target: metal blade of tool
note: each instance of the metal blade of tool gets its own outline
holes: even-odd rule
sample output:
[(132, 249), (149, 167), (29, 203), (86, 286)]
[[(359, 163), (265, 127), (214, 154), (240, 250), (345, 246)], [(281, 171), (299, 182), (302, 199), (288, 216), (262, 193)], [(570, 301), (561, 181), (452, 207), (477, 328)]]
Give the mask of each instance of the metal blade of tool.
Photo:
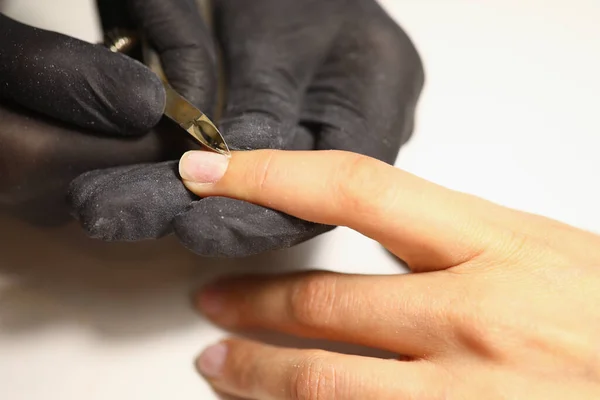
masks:
[(148, 42), (142, 40), (144, 63), (160, 77), (164, 85), (167, 98), (164, 115), (177, 123), (201, 144), (210, 149), (224, 155), (229, 156), (230, 151), (223, 137), (213, 122), (201, 111), (193, 105), (177, 92), (168, 82), (162, 69), (159, 57), (147, 43)]
[(164, 115), (176, 122), (192, 136), (205, 146), (217, 152), (227, 156), (230, 156), (230, 151), (224, 139), (216, 127), (205, 114), (195, 107), (179, 94), (167, 83), (165, 83), (166, 99), (167, 97)]
[[(230, 150), (223, 137), (216, 126), (206, 115), (177, 92), (169, 83), (163, 71), (160, 59), (151, 47), (148, 42), (129, 29), (113, 28), (106, 33), (105, 44), (111, 51), (127, 54), (141, 45), (142, 56), (144, 63), (158, 75), (162, 81), (166, 92), (166, 103), (164, 115), (175, 122), (198, 142), (206, 148), (230, 157)], [(209, 2), (199, 0), (199, 6), (203, 8), (206, 14)]]

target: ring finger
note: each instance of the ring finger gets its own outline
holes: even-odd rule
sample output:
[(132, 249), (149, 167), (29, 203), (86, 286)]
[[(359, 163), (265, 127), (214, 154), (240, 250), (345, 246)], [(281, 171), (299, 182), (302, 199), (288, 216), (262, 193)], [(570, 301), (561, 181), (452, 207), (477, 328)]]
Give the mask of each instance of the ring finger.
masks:
[(288, 349), (278, 348), (244, 340), (232, 339), (208, 348), (202, 353), (197, 362), (198, 369), (208, 380), (214, 388), (220, 392), (249, 399), (265, 400), (306, 399), (332, 400), (336, 399), (353, 400), (397, 400), (417, 398), (425, 393), (433, 398), (432, 394), (442, 389), (443, 374), (432, 364), (427, 361), (405, 362), (344, 355), (321, 351)]

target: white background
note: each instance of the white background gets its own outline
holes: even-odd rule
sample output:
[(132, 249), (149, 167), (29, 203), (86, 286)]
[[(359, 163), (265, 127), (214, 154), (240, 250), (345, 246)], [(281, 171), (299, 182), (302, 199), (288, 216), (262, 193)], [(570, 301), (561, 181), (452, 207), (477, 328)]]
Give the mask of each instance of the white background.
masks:
[[(593, 0), (388, 0), (383, 3), (415, 40), (426, 62), (427, 86), (419, 110), (418, 127), (414, 139), (403, 149), (397, 165), (423, 177), (452, 188), (473, 193), (505, 205), (547, 215), (600, 233), (598, 175), (600, 171), (600, 76), (600, 2)], [(372, 273), (396, 273), (401, 270), (393, 258), (373, 242), (343, 228), (295, 249), (244, 260), (219, 262), (200, 259), (181, 249), (173, 239), (139, 244), (103, 244), (86, 239), (75, 226), (55, 231), (38, 231), (4, 219), (0, 224), (0, 397), (4, 399), (213, 399), (213, 394), (193, 370), (193, 357), (204, 347), (219, 339), (224, 334), (196, 315), (188, 303), (191, 290), (217, 274), (234, 271), (278, 270), (305, 267)], [(94, 42), (100, 38), (92, 0), (4, 0), (4, 9), (9, 15), (38, 26), (57, 30)]]

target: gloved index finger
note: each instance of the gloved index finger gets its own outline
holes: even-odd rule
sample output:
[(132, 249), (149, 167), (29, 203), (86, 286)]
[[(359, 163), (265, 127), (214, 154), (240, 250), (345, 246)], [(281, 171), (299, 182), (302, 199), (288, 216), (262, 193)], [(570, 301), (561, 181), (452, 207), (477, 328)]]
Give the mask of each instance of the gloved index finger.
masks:
[(100, 45), (93, 45), (65, 35), (28, 26), (0, 14), (0, 98), (18, 103), (22, 106), (60, 120), (99, 132), (132, 135), (144, 133), (156, 125), (162, 116), (165, 104), (165, 91), (158, 77), (142, 64), (121, 54), (115, 54)]

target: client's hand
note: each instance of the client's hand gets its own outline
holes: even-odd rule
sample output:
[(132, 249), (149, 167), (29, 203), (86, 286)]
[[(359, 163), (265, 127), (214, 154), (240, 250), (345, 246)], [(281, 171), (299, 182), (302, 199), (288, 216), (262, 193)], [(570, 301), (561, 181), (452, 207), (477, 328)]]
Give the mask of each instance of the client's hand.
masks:
[(543, 217), (505, 208), (472, 196), (448, 190), (378, 161), (362, 156), (340, 152), (294, 152), (260, 151), (234, 154), (231, 160), (209, 153), (190, 153), (183, 158), (180, 170), (189, 188), (201, 196), (225, 196), (263, 205), (317, 223), (348, 226), (374, 239), (405, 261), (414, 273), (395, 276), (360, 276), (321, 272), (265, 277), (260, 276), (223, 280), (205, 289), (198, 298), (198, 307), (217, 324), (230, 329), (258, 329), (359, 344), (397, 353), (401, 358), (384, 360), (307, 350), (284, 349), (232, 338), (206, 350), (199, 359), (198, 368), (217, 390), (248, 399), (391, 400), (410, 399), (600, 399), (600, 237)]

